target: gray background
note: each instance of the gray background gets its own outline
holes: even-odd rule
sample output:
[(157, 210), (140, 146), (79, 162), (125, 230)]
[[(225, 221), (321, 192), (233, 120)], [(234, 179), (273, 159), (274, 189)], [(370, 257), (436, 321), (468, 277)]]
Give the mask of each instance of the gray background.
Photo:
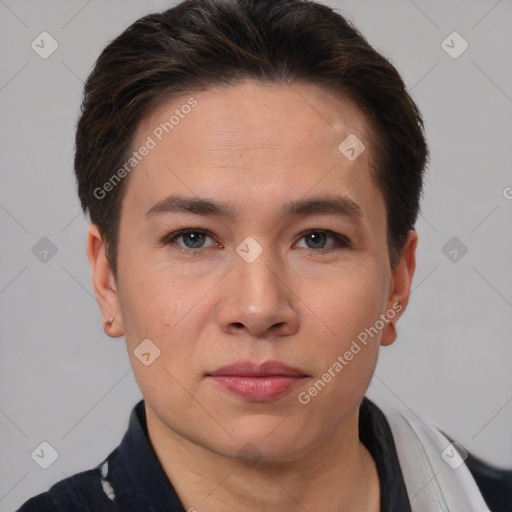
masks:
[[(0, 54), (1, 159), (0, 212), (1, 237), (0, 298), (2, 339), (0, 365), (0, 511), (11, 510), (65, 476), (96, 466), (119, 442), (127, 426), (129, 412), (141, 396), (133, 377), (123, 339), (113, 340), (104, 335), (99, 311), (93, 296), (85, 247), (87, 222), (81, 215), (72, 172), (74, 133), (83, 82), (104, 45), (138, 17), (170, 5), (165, 1), (107, 0), (42, 1), (0, 0)], [(409, 308), (399, 325), (399, 340), (383, 350), (369, 396), (390, 395), (425, 416), (475, 453), (498, 465), (512, 467), (511, 313), (512, 309), (512, 199), (511, 147), (512, 107), (511, 25), (512, 7), (510, 0), (436, 1), (417, 0), (329, 2), (350, 17), (374, 45), (398, 67), (424, 115), (432, 157), (419, 224), (418, 264)], [(31, 43), (42, 31), (48, 31), (60, 46), (48, 59), (42, 59), (31, 47)], [(32, 460), (31, 453), (44, 440), (58, 451), (58, 459), (45, 471)], [(455, 60), (446, 53), (440, 43), (455, 30), (470, 44), (467, 50)], [(41, 262), (31, 249), (44, 236), (57, 247), (57, 253)], [(455, 236), (468, 248), (454, 263), (441, 250)], [(459, 50), (460, 40), (449, 44)]]

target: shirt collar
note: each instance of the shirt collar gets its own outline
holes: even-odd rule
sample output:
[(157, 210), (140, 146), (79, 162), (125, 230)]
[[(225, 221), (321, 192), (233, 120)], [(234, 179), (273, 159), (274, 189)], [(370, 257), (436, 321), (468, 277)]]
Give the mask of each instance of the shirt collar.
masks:
[[(125, 512), (143, 510), (150, 512), (185, 512), (177, 494), (162, 467), (150, 442), (148, 435), (144, 400), (140, 400), (131, 411), (128, 429), (119, 446), (109, 457), (109, 472), (107, 476), (116, 494), (116, 501)], [(381, 487), (381, 512), (410, 512), (411, 510), (391, 431), (382, 411), (365, 396), (359, 409), (359, 434), (361, 441), (366, 447), (375, 461)]]
[(384, 413), (368, 398), (364, 397), (359, 410), (359, 436), (361, 441), (367, 448), (375, 462), (380, 484), (381, 512), (412, 512), (410, 503), (400, 466), (392, 433)]
[(144, 400), (140, 400), (133, 408), (130, 415), (129, 426), (117, 450), (117, 456), (112, 465), (112, 484), (116, 494), (116, 501), (120, 504), (120, 509), (128, 511), (143, 510), (150, 512), (185, 512), (174, 488), (167, 477), (150, 443), (147, 428)]

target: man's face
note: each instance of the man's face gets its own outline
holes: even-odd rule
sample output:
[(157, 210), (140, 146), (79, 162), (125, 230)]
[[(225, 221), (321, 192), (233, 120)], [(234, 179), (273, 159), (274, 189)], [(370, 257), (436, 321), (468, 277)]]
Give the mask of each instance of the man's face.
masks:
[[(147, 404), (148, 420), (216, 453), (234, 456), (250, 442), (268, 460), (288, 460), (321, 444), (355, 416), (375, 368), (382, 331), (380, 316), (393, 306), (393, 279), (387, 254), (385, 201), (372, 179), (368, 127), (365, 117), (350, 100), (334, 96), (315, 86), (262, 85), (251, 81), (172, 99), (143, 120), (137, 130), (133, 150), (147, 144), (149, 135), (156, 144), (131, 172), (122, 205), (118, 255), (118, 321), (123, 325), (134, 374)], [(225, 206), (229, 215), (173, 209), (169, 196), (200, 199)], [(247, 363), (259, 363), (280, 362), (298, 370), (289, 374), (272, 364), (256, 377)], [(356, 159), (352, 158), (363, 146), (356, 146), (352, 136), (340, 152), (339, 145), (352, 133), (367, 147)], [(178, 111), (169, 134), (158, 129)], [(181, 107), (192, 97), (198, 102), (191, 109)], [(144, 365), (134, 353), (151, 353), (140, 358), (152, 364)], [(183, 229), (191, 230), (173, 239), (172, 234)], [(227, 365), (236, 365), (229, 371), (218, 371)]]

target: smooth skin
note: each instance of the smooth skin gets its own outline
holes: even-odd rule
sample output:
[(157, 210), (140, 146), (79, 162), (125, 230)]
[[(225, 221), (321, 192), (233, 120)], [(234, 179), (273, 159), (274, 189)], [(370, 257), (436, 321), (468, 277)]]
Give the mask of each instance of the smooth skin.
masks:
[[(390, 345), (396, 339), (395, 323), (407, 306), (415, 266), (416, 232), (410, 231), (398, 263), (392, 271), (388, 257), (385, 202), (372, 177), (371, 132), (365, 116), (348, 98), (333, 94), (315, 85), (262, 84), (250, 80), (194, 93), (197, 104), (134, 169), (128, 177), (121, 210), (117, 282), (107, 261), (103, 237), (95, 224), (90, 226), (87, 245), (94, 289), (105, 321), (116, 320), (104, 330), (111, 337), (125, 336), (134, 374), (145, 400), (149, 436), (159, 460), (187, 510), (218, 512), (227, 510), (296, 512), (306, 510), (378, 512), (380, 504), (380, 488), (374, 461), (358, 437), (358, 410), (375, 370), (380, 346)], [(262, 362), (274, 359), (301, 369), (306, 376), (298, 387), (268, 402), (249, 401), (214, 384), (207, 374), (224, 365), (240, 361)], [(402, 308), (307, 405), (298, 402), (299, 393), (306, 391), (350, 348), (352, 341), (398, 303)], [(146, 212), (172, 194), (229, 204), (233, 217), (173, 211)], [(354, 209), (342, 208), (342, 214), (330, 212), (283, 215), (283, 204), (335, 195), (356, 205), (360, 215), (354, 215)], [(192, 94), (173, 98), (146, 116), (137, 128), (132, 148), (140, 148), (157, 127), (188, 101)], [(350, 162), (337, 147), (350, 134), (355, 134), (367, 147), (359, 157)], [(147, 367), (134, 354), (135, 348), (147, 338), (160, 349), (160, 355)], [(235, 250), (250, 235), (264, 251), (251, 263), (246, 262)], [(168, 236), (184, 228), (207, 233), (188, 236)], [(242, 457), (249, 450), (256, 457), (251, 462)], [(331, 233), (342, 235), (340, 243)]]

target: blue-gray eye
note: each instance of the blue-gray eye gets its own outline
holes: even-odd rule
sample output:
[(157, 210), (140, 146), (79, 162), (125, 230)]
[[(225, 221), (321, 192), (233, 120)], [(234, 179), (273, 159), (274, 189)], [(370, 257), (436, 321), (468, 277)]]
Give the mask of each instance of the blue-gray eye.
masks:
[[(207, 231), (199, 229), (187, 228), (170, 234), (162, 241), (166, 244), (174, 244), (186, 251), (195, 252), (202, 249), (220, 245), (214, 241), (213, 235)], [(345, 237), (329, 230), (313, 229), (302, 234), (299, 240), (307, 240), (306, 247), (299, 248), (313, 249), (319, 251), (328, 251), (333, 249), (346, 248), (350, 247), (350, 241)], [(211, 238), (213, 243), (208, 246), (205, 242), (207, 238)], [(329, 239), (333, 240), (330, 247), (325, 246)], [(177, 243), (177, 239), (182, 239), (182, 243)]]
[[(306, 243), (307, 247), (305, 248), (314, 249), (327, 250), (335, 248), (341, 248), (349, 246), (349, 242), (346, 237), (343, 236), (328, 230), (310, 230), (307, 232), (302, 234), (301, 239), (309, 240), (312, 243)], [(334, 240), (334, 244), (330, 247), (325, 247), (325, 243), (329, 238)]]
[(205, 241), (207, 237), (212, 238), (207, 232), (201, 230), (193, 229), (185, 229), (171, 234), (165, 239), (165, 243), (170, 244), (181, 238), (184, 245), (180, 244), (175, 244), (186, 249), (200, 249), (205, 248)]

